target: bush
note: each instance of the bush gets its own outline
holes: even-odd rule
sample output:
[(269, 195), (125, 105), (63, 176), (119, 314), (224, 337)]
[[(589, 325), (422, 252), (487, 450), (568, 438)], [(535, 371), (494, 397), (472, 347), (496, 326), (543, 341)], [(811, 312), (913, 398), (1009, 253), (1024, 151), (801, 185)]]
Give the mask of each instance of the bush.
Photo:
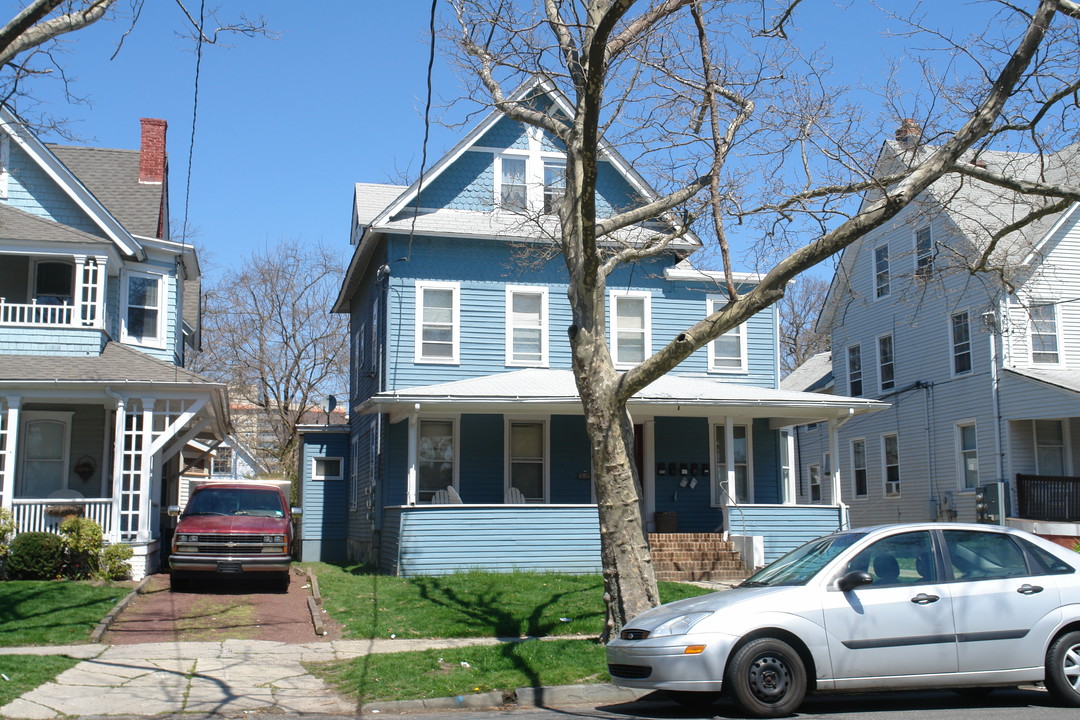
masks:
[(11, 511), (5, 508), (0, 508), (0, 578), (5, 577), (6, 563), (10, 550), (10, 545), (17, 532), (17, 526), (13, 519)]
[(97, 573), (103, 546), (103, 536), (101, 528), (95, 520), (79, 516), (70, 516), (60, 524), (59, 531), (64, 547), (64, 575), (74, 579), (85, 579)]
[(114, 544), (105, 547), (101, 553), (97, 574), (101, 579), (110, 580), (124, 580), (130, 577), (131, 569), (129, 561), (133, 555), (133, 549), (127, 544)]
[(8, 575), (14, 579), (37, 580), (51, 580), (59, 576), (63, 562), (63, 541), (60, 536), (51, 533), (39, 532), (29, 532), (17, 535), (11, 543), (7, 566)]

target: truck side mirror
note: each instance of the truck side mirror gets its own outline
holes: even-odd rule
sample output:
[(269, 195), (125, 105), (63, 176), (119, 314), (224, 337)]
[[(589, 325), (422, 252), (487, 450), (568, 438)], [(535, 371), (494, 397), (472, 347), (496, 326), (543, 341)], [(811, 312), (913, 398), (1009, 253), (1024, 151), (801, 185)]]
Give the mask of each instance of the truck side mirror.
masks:
[(170, 505), (167, 509), (167, 513), (169, 517), (177, 517), (180, 513), (180, 509), (178, 505)]
[(291, 512), (292, 516), (298, 518), (302, 516), (303, 512), (302, 508), (296, 507), (292, 507)]

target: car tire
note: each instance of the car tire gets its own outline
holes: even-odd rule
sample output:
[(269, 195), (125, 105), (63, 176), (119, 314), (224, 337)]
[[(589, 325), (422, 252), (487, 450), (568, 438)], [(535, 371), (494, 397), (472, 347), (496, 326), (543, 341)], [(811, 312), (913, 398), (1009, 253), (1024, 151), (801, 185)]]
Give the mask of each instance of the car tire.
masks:
[(669, 691), (667, 691), (668, 696), (678, 704), (689, 709), (700, 710), (706, 709), (715, 703), (724, 694), (720, 692)]
[(807, 676), (805, 666), (799, 654), (787, 643), (777, 639), (765, 637), (752, 640), (738, 649), (730, 660), (725, 673), (724, 685), (733, 699), (749, 716), (761, 718), (781, 717), (793, 714), (802, 703), (807, 690)]
[(1047, 651), (1045, 685), (1053, 697), (1064, 705), (1072, 707), (1080, 707), (1080, 631), (1073, 631), (1060, 636), (1052, 643)]

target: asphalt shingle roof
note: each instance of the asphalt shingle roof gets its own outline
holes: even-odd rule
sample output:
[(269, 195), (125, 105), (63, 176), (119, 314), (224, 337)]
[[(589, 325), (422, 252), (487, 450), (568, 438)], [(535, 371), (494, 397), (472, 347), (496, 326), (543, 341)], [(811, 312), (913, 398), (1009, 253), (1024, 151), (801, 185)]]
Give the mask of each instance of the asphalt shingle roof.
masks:
[(112, 244), (101, 237), (90, 234), (67, 225), (50, 220), (4, 204), (0, 204), (0, 238), (15, 240), (44, 241), (85, 245), (89, 243), (107, 246)]
[(833, 380), (831, 350), (813, 355), (781, 381), (780, 388), (786, 390), (804, 392), (818, 392), (832, 386)]
[(144, 353), (115, 342), (108, 342), (100, 355), (81, 357), (32, 355), (0, 355), (0, 381), (45, 382), (51, 381), (64, 382), (151, 384), (163, 383), (199, 385), (216, 384), (200, 375), (152, 357)]

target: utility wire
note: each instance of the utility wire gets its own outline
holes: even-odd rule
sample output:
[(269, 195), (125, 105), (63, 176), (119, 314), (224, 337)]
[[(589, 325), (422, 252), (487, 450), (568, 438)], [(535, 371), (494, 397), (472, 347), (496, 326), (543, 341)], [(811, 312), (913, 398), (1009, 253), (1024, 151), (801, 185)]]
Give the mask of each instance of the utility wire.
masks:
[(409, 234), (407, 252), (403, 260), (407, 262), (411, 259), (411, 252), (420, 205), (420, 197), (424, 181), (427, 159), (427, 149), (430, 133), (430, 114), (432, 102), (432, 78), (436, 44), (435, 26), (437, 5), (438, 0), (432, 0), (429, 18), (429, 54), (426, 75), (426, 100), (424, 116), (424, 133), (422, 145), (422, 157), (420, 171)]
[(190, 197), (195, 139), (196, 133), (199, 96), (199, 85), (201, 73), (201, 65), (204, 35), (205, 11), (205, 0), (201, 1), (200, 7), (199, 22), (197, 29), (196, 60), (194, 82), (193, 105), (186, 184), (182, 243), (186, 246), (189, 218)]

